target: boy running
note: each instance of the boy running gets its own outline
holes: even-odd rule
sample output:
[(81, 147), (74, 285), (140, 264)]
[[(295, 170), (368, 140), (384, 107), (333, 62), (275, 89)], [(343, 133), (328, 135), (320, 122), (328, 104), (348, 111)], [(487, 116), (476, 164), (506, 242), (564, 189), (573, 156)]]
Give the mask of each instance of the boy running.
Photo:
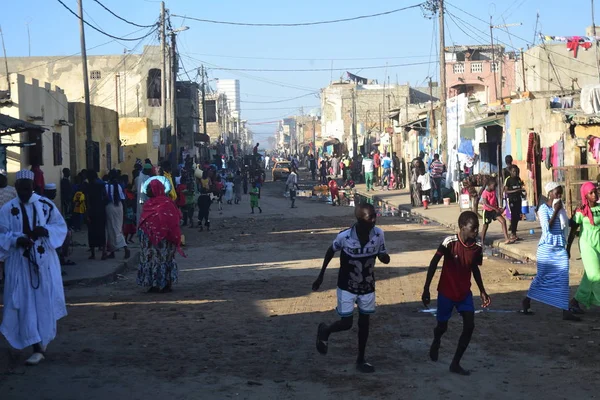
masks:
[(482, 245), (485, 245), (485, 238), (488, 227), (491, 222), (496, 220), (501, 223), (503, 232), (505, 239), (505, 243), (508, 244), (514, 243), (514, 240), (510, 239), (508, 235), (506, 220), (502, 215), (503, 211), (498, 205), (498, 200), (496, 194), (497, 183), (496, 178), (489, 178), (487, 182), (486, 187), (481, 196), (481, 203), (484, 211), (483, 216), (484, 225), (483, 226), (481, 236), (481, 241)]
[(460, 365), (461, 359), (470, 342), (474, 327), (474, 308), (473, 297), (470, 289), (472, 273), (479, 289), (483, 307), (489, 307), (491, 300), (485, 290), (479, 267), (482, 263), (482, 247), (476, 241), (478, 234), (479, 223), (477, 214), (471, 211), (464, 211), (459, 218), (459, 233), (446, 238), (439, 247), (430, 264), (422, 296), (422, 300), (426, 308), (430, 303), (430, 296), (429, 289), (440, 259), (444, 257), (441, 276), (438, 287), (437, 314), (437, 325), (434, 331), (434, 338), (430, 350), (430, 357), (432, 361), (437, 361), (442, 335), (446, 332), (454, 307), (463, 317), (463, 330), (459, 340), (457, 349), (449, 368), (451, 372), (463, 375), (470, 375), (469, 371), (463, 369)]
[(369, 317), (375, 310), (375, 290), (374, 269), (376, 257), (386, 265), (391, 261), (386, 249), (383, 231), (376, 226), (376, 213), (374, 207), (369, 204), (361, 204), (356, 207), (355, 211), (356, 223), (350, 228), (340, 232), (326, 253), (320, 274), (312, 286), (313, 291), (317, 291), (322, 284), (325, 270), (337, 251), (341, 251), (337, 288), (337, 311), (341, 319), (330, 325), (322, 323), (318, 326), (316, 348), (322, 354), (326, 354), (328, 349), (328, 339), (330, 334), (351, 329), (353, 322), (354, 304), (357, 303), (359, 311), (358, 331), (359, 345), (359, 351), (357, 361), (357, 369), (362, 372), (369, 373), (374, 372), (374, 367), (365, 360), (365, 352), (369, 331)]

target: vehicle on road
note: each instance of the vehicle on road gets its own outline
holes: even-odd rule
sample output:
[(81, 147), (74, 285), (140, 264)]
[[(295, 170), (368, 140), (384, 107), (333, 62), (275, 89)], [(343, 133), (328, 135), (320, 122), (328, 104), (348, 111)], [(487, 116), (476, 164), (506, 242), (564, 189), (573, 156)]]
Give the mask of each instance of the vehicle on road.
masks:
[(279, 161), (274, 164), (272, 171), (272, 180), (275, 181), (279, 179), (284, 180), (282, 179), (286, 179), (289, 175), (289, 170), (291, 166), (291, 162), (287, 161)]

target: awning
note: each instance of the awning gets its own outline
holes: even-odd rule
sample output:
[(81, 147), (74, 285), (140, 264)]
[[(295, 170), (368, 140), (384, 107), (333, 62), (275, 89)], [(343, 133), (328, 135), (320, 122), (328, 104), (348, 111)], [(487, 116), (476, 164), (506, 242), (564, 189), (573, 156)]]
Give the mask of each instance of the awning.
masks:
[(461, 125), (461, 128), (471, 128), (475, 129), (483, 127), (492, 126), (504, 126), (504, 115), (495, 115), (491, 116), (475, 121), (474, 121)]
[(340, 143), (340, 141), (336, 138), (326, 138), (323, 144), (324, 146), (333, 145), (339, 145)]
[(423, 118), (417, 119), (404, 124), (400, 126), (403, 127), (417, 130), (426, 128), (427, 116)]
[(40, 133), (46, 130), (44, 127), (20, 120), (4, 114), (0, 114), (0, 136), (7, 135), (24, 132), (36, 132)]

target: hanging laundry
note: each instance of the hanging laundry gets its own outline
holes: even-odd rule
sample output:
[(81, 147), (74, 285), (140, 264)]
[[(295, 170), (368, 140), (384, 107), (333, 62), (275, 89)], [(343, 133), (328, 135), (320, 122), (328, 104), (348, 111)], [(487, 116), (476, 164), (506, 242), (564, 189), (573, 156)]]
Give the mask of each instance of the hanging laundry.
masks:
[(543, 149), (543, 154), (545, 151), (545, 157), (541, 158), (545, 161), (545, 165), (548, 170), (552, 168), (553, 164), (552, 163), (552, 147), (548, 147)]
[(527, 168), (528, 170), (532, 170), (536, 160), (535, 159), (535, 147), (536, 145), (535, 134), (534, 132), (530, 132), (528, 138), (528, 145), (526, 158), (527, 164)]
[(600, 161), (600, 138), (591, 136), (589, 140), (588, 145), (588, 152), (591, 153), (595, 160), (596, 159), (599, 163)]
[(560, 101), (563, 109), (564, 108), (573, 108), (574, 101), (573, 97), (569, 96), (570, 97), (564, 97), (560, 99)]
[(458, 153), (466, 154), (470, 157), (474, 157), (474, 150), (473, 145), (471, 140), (461, 140), (458, 150)]

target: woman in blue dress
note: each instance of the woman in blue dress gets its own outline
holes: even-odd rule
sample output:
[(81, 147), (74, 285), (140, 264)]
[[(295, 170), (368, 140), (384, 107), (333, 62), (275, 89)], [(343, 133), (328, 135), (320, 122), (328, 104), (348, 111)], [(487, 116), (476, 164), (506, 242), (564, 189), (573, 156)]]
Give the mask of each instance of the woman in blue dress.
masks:
[(563, 310), (563, 319), (573, 321), (581, 320), (569, 309), (570, 292), (569, 287), (569, 258), (566, 247), (566, 239), (565, 230), (568, 226), (568, 219), (562, 203), (563, 188), (559, 183), (549, 182), (545, 187), (548, 198), (547, 202), (541, 204), (538, 210), (538, 216), (541, 226), (542, 232), (537, 251), (537, 274), (532, 282), (526, 298), (522, 302), (523, 314), (532, 314), (530, 310), (531, 299)]

